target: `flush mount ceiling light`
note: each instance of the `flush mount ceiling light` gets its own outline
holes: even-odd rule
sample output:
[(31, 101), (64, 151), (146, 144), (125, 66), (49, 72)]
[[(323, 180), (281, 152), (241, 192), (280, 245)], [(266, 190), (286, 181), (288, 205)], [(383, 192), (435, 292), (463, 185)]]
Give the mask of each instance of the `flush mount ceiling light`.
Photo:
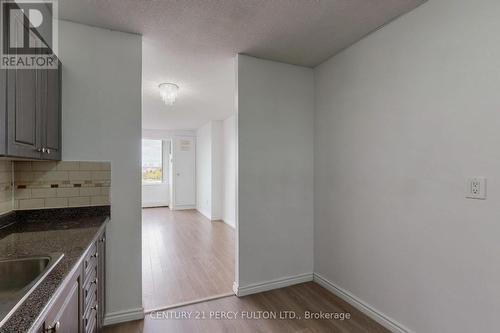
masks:
[(161, 96), (163, 100), (166, 105), (173, 105), (176, 100), (178, 94), (179, 86), (173, 83), (161, 83), (159, 86)]

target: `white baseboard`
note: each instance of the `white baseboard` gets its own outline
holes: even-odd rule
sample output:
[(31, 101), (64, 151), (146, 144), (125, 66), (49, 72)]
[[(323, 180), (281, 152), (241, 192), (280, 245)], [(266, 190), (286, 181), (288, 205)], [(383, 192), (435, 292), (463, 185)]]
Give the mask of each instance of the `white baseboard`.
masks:
[(314, 281), (323, 287), (342, 299), (350, 304), (369, 317), (388, 329), (392, 332), (397, 333), (413, 333), (413, 332), (399, 323), (360, 299), (352, 294), (348, 291), (338, 286), (317, 273), (314, 273)]
[(196, 205), (176, 205), (172, 207), (171, 210), (187, 210), (196, 209)]
[(253, 284), (246, 286), (238, 286), (235, 282), (233, 285), (233, 290), (238, 297), (262, 292), (267, 291), (274, 289), (282, 288), (296, 284), (308, 282), (313, 280), (313, 273), (305, 273), (298, 275), (276, 279), (260, 283)]
[(149, 309), (145, 309), (145, 311), (144, 311), (146, 315), (155, 312), (168, 310), (186, 306), (199, 303), (215, 300), (231, 296), (235, 296), (234, 295), (233, 293), (222, 293), (224, 294), (220, 294), (212, 296), (202, 298), (194, 300), (177, 303), (171, 305), (167, 305)]
[(163, 207), (167, 207), (169, 206), (169, 202), (145, 202), (147, 203), (142, 203), (142, 208), (148, 208)]
[(211, 221), (222, 221), (222, 218), (220, 217), (215, 216), (211, 216), (199, 208), (197, 206), (196, 210), (201, 214)]
[(138, 308), (121, 311), (106, 313), (103, 324), (105, 326), (131, 321), (143, 319), (144, 317), (144, 311), (142, 307)]
[(198, 207), (196, 207), (196, 210), (202, 215), (208, 219), (211, 220), (211, 217), (205, 212)]
[(223, 222), (232, 228), (235, 229), (235, 223), (232, 221), (230, 221), (222, 219)]
[(233, 284), (232, 288), (234, 295), (238, 296), (238, 289), (239, 289), (238, 285), (236, 281), (234, 281)]

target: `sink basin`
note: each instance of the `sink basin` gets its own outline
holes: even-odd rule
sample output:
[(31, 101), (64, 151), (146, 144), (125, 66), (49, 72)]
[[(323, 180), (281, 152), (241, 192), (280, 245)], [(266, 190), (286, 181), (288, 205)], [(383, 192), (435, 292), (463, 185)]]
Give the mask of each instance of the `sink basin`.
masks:
[(13, 293), (17, 292), (24, 288), (37, 278), (47, 267), (50, 261), (50, 257), (39, 257), (35, 258), (23, 258), (4, 260), (0, 260), (0, 295)]
[(0, 327), (46, 276), (64, 255), (59, 253), (53, 254), (25, 257), (10, 258), (0, 259)]

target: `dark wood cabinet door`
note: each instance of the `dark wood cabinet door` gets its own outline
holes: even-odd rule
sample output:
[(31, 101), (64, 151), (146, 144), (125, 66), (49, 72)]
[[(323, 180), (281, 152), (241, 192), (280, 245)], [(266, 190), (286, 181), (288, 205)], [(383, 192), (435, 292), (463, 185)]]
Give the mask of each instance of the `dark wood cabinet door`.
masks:
[(7, 130), (6, 132), (7, 126), (7, 116), (6, 112), (7, 108), (7, 100), (6, 96), (7, 92), (7, 84), (6, 86), (7, 73), (5, 69), (0, 69), (0, 156), (7, 154), (6, 150)]
[[(20, 68), (16, 69), (2, 70), (0, 78), (0, 103), (3, 107), (0, 111), (0, 156), (6, 156), (36, 159), (61, 160), (61, 65), (59, 61), (58, 69), (28, 69)], [(11, 21), (12, 35), (17, 42), (21, 42), (26, 32), (24, 15), (22, 15)], [(39, 31), (42, 36), (49, 32)], [(44, 13), (44, 17), (50, 17), (49, 13)]]
[(49, 69), (45, 70), (46, 75), (45, 86), (40, 87), (41, 93), (45, 94), (46, 98), (46, 102), (43, 106), (44, 129), (42, 146), (46, 148), (46, 153), (41, 155), (43, 159), (60, 160), (61, 158), (61, 79), (61, 64), (58, 69)]
[(42, 327), (42, 332), (53, 332), (76, 333), (80, 332), (80, 289), (80, 280), (75, 278), (65, 290), (56, 304), (58, 305), (52, 308)]
[(37, 90), (39, 75), (36, 70), (28, 69), (19, 69), (17, 70), (7, 70), (7, 116), (8, 120), (7, 147), (7, 154), (11, 156), (34, 158), (40, 158), (41, 139), (42, 133), (42, 117), (40, 103), (41, 96), (37, 94)]

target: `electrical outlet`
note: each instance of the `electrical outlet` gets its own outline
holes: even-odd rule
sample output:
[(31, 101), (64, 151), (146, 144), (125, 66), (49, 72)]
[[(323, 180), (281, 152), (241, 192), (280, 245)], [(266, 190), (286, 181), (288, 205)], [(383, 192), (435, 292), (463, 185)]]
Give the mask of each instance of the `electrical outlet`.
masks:
[(477, 199), (486, 199), (486, 178), (482, 177), (473, 177), (475, 178), (470, 178), (467, 180), (466, 187), (466, 198)]

